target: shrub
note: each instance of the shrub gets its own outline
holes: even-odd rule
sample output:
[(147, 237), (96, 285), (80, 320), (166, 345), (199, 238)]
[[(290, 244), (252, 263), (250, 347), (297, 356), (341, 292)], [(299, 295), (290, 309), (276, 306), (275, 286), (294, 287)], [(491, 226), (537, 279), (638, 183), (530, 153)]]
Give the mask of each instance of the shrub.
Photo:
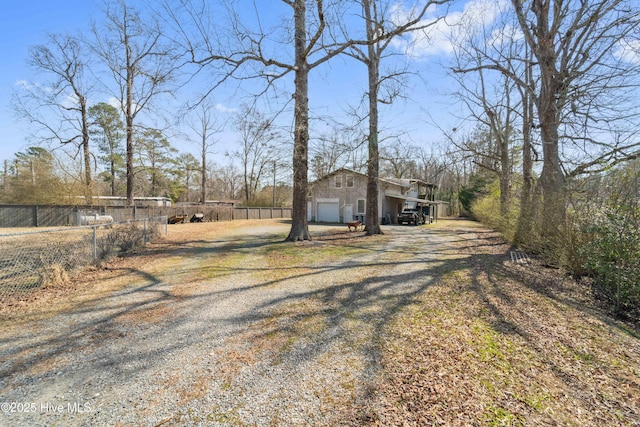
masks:
[[(140, 246), (144, 243), (145, 231), (134, 223), (118, 225), (109, 230), (100, 240), (98, 244), (98, 260), (102, 261), (108, 259), (111, 255), (127, 253), (133, 251), (136, 247)], [(147, 237), (151, 233), (147, 229)], [(158, 232), (156, 229), (150, 231)]]
[(119, 248), (121, 253), (131, 252), (137, 247), (143, 244), (144, 238), (144, 230), (139, 227), (134, 223), (130, 223), (122, 226), (114, 230), (115, 241), (115, 245)]
[(487, 187), (487, 180), (483, 177), (479, 175), (472, 175), (469, 183), (467, 186), (463, 186), (459, 191), (458, 195), (458, 199), (464, 210), (468, 213), (472, 213), (472, 207), (475, 201), (480, 197), (487, 194), (486, 185)]
[(64, 267), (58, 264), (53, 264), (44, 266), (40, 271), (40, 283), (42, 287), (57, 287), (65, 284), (70, 280)]
[(589, 235), (589, 240), (582, 248), (580, 252), (585, 270), (593, 279), (594, 289), (609, 302), (616, 313), (620, 315), (624, 315), (637, 312), (640, 307), (640, 225), (639, 216), (640, 212), (631, 210), (616, 210), (608, 208), (604, 210), (593, 219), (593, 224), (585, 230)]
[(519, 209), (516, 203), (511, 203), (506, 216), (503, 216), (500, 212), (500, 197), (499, 190), (496, 188), (487, 195), (476, 198), (471, 207), (471, 211), (474, 217), (479, 221), (491, 228), (501, 232), (508, 241), (513, 241), (515, 236), (516, 230), (517, 220), (519, 213)]

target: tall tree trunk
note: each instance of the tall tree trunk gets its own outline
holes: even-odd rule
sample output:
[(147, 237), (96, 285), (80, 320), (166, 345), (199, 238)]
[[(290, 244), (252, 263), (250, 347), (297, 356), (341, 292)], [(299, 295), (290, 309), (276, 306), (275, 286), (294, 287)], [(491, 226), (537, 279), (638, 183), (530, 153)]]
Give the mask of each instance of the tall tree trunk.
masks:
[(509, 136), (506, 134), (509, 130), (501, 129), (498, 134), (499, 138), (498, 145), (499, 143), (500, 161), (500, 175), (499, 179), (500, 185), (500, 213), (503, 219), (508, 218), (510, 208), (511, 178), (511, 163), (509, 147)]
[(529, 96), (527, 95), (529, 99), (525, 100), (525, 107), (523, 111), (523, 144), (522, 148), (523, 172), (523, 182), (520, 200), (520, 210), (515, 238), (515, 243), (528, 245), (531, 241), (531, 235), (534, 215), (533, 214), (533, 185), (534, 181), (533, 172), (533, 162), (531, 150), (531, 102)]
[(543, 149), (543, 167), (540, 178), (540, 184), (543, 198), (542, 227), (541, 231), (547, 238), (551, 242), (560, 237), (560, 230), (565, 214), (564, 177), (560, 163), (559, 142), (559, 133), (558, 129), (560, 121), (558, 103), (558, 98), (561, 94), (561, 89), (557, 71), (555, 67), (555, 53), (553, 49), (553, 42), (549, 34), (548, 38), (541, 38), (540, 55), (541, 60), (540, 69), (541, 89), (537, 104)]
[(290, 232), (286, 240), (290, 241), (311, 240), (308, 228), (307, 208), (308, 168), (308, 142), (309, 138), (308, 123), (309, 118), (308, 81), (309, 70), (307, 61), (306, 42), (306, 7), (305, 0), (296, 0), (294, 16), (295, 24), (295, 96), (294, 119), (293, 176), (292, 223)]
[(206, 202), (206, 180), (207, 182), (206, 175), (206, 132), (205, 127), (203, 124), (202, 147), (202, 152), (201, 185), (201, 199), (200, 203), (204, 205)]
[(532, 240), (531, 233), (533, 229), (533, 190), (534, 180), (531, 136), (534, 114), (534, 105), (531, 92), (529, 91), (533, 83), (532, 68), (532, 57), (527, 48), (526, 59), (527, 63), (525, 73), (526, 88), (521, 88), (523, 111), (523, 119), (522, 130), (523, 134), (522, 157), (522, 165), (523, 183), (520, 201), (520, 211), (515, 238), (515, 244), (521, 244), (530, 245)]
[(245, 202), (246, 206), (249, 206), (250, 198), (251, 195), (250, 190), (250, 183), (248, 177), (248, 172), (246, 164), (245, 163), (244, 172), (244, 184)]
[(563, 100), (563, 85), (566, 84), (565, 78), (556, 68), (559, 52), (554, 38), (557, 34), (556, 22), (551, 23), (550, 19), (560, 12), (561, 5), (545, 0), (533, 0), (528, 6), (537, 19), (530, 31), (520, 2), (512, 0), (517, 12), (518, 18), (527, 36), (527, 42), (537, 60), (537, 67), (539, 71), (540, 89), (536, 102), (543, 148), (543, 167), (538, 185), (542, 195), (541, 233), (549, 244), (560, 241), (561, 228), (565, 215), (565, 199), (564, 176), (560, 163), (559, 142), (560, 111), (559, 106)]
[(81, 116), (81, 126), (84, 167), (85, 193), (85, 202), (88, 206), (92, 204), (92, 182), (90, 150), (89, 124), (88, 124), (86, 100), (83, 96), (79, 96), (80, 100)]
[(127, 198), (126, 203), (129, 207), (134, 205), (134, 181), (135, 177), (134, 164), (134, 145), (133, 141), (134, 135), (134, 127), (133, 94), (135, 70), (135, 66), (133, 63), (132, 53), (127, 32), (127, 22), (126, 15), (123, 22), (124, 34), (124, 46), (126, 50), (126, 101), (125, 105), (126, 135), (126, 196)]
[[(382, 234), (379, 222), (378, 193), (379, 163), (378, 124), (378, 109), (379, 75), (380, 53), (378, 52), (374, 43), (370, 43), (367, 47), (368, 57), (369, 60), (367, 64), (368, 70), (369, 125), (368, 148), (366, 211), (366, 234), (371, 235)], [(370, 0), (365, 0), (363, 3), (366, 25), (367, 40), (371, 41), (375, 39), (374, 30), (374, 24), (371, 14), (371, 7)]]
[(114, 155), (112, 149), (112, 152), (110, 160), (111, 181), (111, 196), (116, 196), (115, 181), (115, 161), (113, 157)]
[(134, 202), (134, 155), (133, 132), (133, 119), (131, 116), (132, 100), (131, 89), (128, 87), (133, 85), (129, 82), (127, 91), (126, 114), (126, 187), (127, 206), (132, 206)]

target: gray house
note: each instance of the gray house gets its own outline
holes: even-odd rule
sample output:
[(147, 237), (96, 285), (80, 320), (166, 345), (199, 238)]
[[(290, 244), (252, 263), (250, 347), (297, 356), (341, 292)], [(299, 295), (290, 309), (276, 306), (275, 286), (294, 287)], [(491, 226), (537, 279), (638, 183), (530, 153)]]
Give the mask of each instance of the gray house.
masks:
[[(367, 175), (344, 168), (341, 168), (318, 179), (310, 184), (307, 209), (308, 220), (312, 222), (333, 222), (344, 223), (354, 220), (365, 222)], [(436, 186), (417, 179), (379, 178), (378, 209), (381, 223), (397, 223), (397, 214), (405, 208), (423, 207), (430, 218), (437, 219), (438, 204), (433, 198)]]

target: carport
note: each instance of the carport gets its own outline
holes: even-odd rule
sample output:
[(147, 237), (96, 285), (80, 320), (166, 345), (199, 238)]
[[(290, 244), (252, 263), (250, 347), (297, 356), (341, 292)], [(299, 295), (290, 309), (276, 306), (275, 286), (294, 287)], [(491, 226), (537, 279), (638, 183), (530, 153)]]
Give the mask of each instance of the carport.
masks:
[(422, 199), (413, 197), (405, 196), (401, 194), (393, 193), (385, 193), (385, 215), (391, 223), (397, 223), (397, 214), (405, 207), (412, 207), (412, 205), (424, 207), (428, 208), (427, 215), (432, 221), (437, 221), (438, 217), (438, 206), (441, 202)]

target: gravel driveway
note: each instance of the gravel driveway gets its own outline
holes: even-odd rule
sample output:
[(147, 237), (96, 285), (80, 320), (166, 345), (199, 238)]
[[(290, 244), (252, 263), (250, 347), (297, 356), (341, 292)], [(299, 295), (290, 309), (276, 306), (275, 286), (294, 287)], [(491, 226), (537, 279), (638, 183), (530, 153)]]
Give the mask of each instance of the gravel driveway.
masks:
[[(379, 346), (389, 320), (432, 283), (432, 278), (455, 235), (430, 227), (395, 226), (383, 227), (386, 236), (354, 242), (353, 257), (320, 257), (301, 264), (267, 248), (281, 241), (290, 227), (283, 223), (267, 221), (223, 232), (207, 230), (203, 223), (199, 238), (176, 246), (140, 265), (134, 263), (115, 268), (108, 280), (126, 284), (98, 298), (86, 299), (59, 313), (4, 324), (0, 337), (0, 425), (14, 426), (59, 425), (179, 425), (288, 426), (349, 424), (348, 410), (368, 397), (368, 387), (379, 369)], [(315, 240), (293, 247), (310, 252), (331, 242)], [(311, 235), (326, 233), (331, 227), (311, 225)], [(277, 256), (282, 256), (282, 265), (272, 265)]]

